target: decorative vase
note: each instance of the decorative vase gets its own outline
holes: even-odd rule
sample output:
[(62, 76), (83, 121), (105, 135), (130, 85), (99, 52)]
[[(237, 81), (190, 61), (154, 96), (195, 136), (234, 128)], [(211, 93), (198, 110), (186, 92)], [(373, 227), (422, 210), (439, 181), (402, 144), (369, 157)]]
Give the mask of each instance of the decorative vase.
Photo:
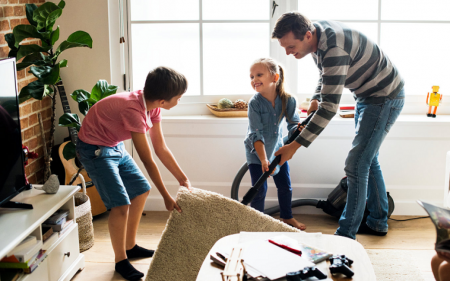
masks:
[(311, 100), (310, 98), (306, 98), (300, 105), (301, 106), (299, 106), (301, 110), (308, 110)]

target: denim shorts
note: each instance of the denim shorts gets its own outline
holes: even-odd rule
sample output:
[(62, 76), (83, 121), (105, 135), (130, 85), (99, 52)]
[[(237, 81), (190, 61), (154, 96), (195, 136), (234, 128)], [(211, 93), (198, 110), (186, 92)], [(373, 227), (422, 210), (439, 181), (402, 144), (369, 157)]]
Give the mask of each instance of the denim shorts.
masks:
[(125, 149), (123, 142), (114, 147), (101, 146), (88, 144), (78, 139), (76, 147), (77, 155), (96, 187), (107, 209), (130, 204), (130, 200), (137, 196), (145, 193), (151, 189), (150, 184), (132, 158)]

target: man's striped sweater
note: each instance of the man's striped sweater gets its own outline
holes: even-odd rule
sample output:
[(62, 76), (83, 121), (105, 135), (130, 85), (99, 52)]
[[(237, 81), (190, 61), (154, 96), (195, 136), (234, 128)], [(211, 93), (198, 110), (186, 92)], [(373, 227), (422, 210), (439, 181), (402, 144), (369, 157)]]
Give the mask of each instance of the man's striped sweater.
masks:
[(382, 103), (387, 99), (395, 98), (404, 86), (404, 82), (397, 69), (377, 45), (360, 32), (349, 28), (340, 22), (330, 21), (321, 21), (313, 23), (316, 29), (318, 42), (318, 49), (312, 56), (321, 73), (318, 85), (313, 98), (321, 102), (315, 115), (296, 140), (296, 141), (307, 148), (324, 129), (337, 112), (344, 87), (351, 90), (357, 102), (377, 104)]

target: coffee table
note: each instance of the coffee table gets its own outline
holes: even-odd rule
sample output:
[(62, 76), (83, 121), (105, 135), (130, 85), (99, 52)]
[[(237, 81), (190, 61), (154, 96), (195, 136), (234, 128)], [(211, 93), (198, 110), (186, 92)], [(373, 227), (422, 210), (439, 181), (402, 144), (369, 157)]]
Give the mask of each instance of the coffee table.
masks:
[[(339, 236), (314, 233), (304, 233), (268, 232), (254, 232), (255, 239), (267, 239), (279, 235), (285, 235), (295, 237), (303, 243), (322, 249), (334, 254), (344, 254), (353, 260), (354, 262), (351, 268), (355, 273), (353, 278), (346, 278), (342, 275), (338, 276), (332, 276), (329, 270), (330, 261), (325, 261), (321, 262), (316, 265), (322, 272), (326, 273), (331, 280), (354, 280), (375, 281), (376, 277), (370, 260), (363, 246), (357, 241), (347, 238)], [(210, 258), (210, 254), (217, 252), (217, 250), (226, 247), (232, 247), (238, 245), (240, 234), (234, 234), (222, 238), (217, 241), (205, 258), (196, 280), (199, 281), (222, 281), (221, 274), (222, 268), (213, 263)], [(284, 279), (277, 279), (280, 281)]]

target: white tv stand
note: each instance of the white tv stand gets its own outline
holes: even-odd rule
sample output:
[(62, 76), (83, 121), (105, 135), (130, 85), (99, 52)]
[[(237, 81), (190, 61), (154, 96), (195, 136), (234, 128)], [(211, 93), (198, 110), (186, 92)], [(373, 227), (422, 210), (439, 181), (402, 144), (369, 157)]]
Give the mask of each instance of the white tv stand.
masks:
[[(47, 194), (43, 191), (34, 189), (22, 192), (10, 200), (23, 203), (28, 203), (33, 205), (33, 209), (29, 210), (25, 209), (20, 209), (0, 208), (0, 259), (7, 255), (16, 246), (25, 238), (29, 235), (36, 236), (38, 240), (42, 240), (42, 223), (55, 212), (60, 209), (70, 210), (69, 219), (74, 219), (75, 210), (74, 195), (80, 188), (77, 186), (60, 186), (59, 191), (55, 194)], [(19, 281), (29, 281), (33, 280), (46, 281), (64, 281), (69, 280), (74, 276), (77, 271), (84, 269), (85, 263), (84, 255), (79, 252), (78, 224), (74, 223), (70, 227), (64, 234), (59, 236), (57, 240), (51, 245), (47, 245), (47, 258), (30, 274), (24, 274), (20, 277)]]

